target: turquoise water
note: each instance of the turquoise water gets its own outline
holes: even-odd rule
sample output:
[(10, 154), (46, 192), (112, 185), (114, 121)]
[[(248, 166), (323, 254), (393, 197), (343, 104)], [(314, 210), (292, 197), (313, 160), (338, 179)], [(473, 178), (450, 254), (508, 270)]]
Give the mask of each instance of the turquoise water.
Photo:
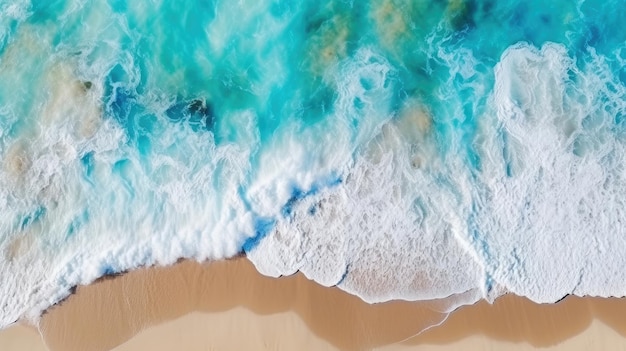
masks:
[(359, 1), (298, 2), (274, 0), (252, 1), (40, 1), (0, 0), (0, 282), (0, 327), (23, 317), (36, 319), (41, 311), (66, 296), (73, 285), (89, 283), (100, 276), (152, 264), (173, 264), (178, 258), (223, 259), (244, 252), (261, 273), (276, 277), (299, 271), (323, 285), (335, 285), (370, 302), (398, 299), (418, 300), (458, 295), (456, 305), (513, 292), (543, 303), (557, 300), (566, 294), (624, 296), (626, 254), (623, 198), (626, 192), (623, 166), (626, 106), (626, 29), (620, 15), (626, 8), (622, 1)]

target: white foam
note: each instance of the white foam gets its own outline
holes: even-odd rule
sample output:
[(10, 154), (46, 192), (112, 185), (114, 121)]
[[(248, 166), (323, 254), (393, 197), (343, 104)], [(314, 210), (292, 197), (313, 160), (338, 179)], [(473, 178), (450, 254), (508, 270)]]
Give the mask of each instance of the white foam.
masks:
[[(622, 239), (624, 207), (619, 197), (623, 192), (623, 137), (614, 117), (624, 111), (624, 89), (612, 75), (605, 58), (593, 53), (582, 71), (563, 46), (550, 43), (538, 50), (526, 44), (518, 44), (507, 50), (495, 70), (495, 89), (480, 123), (475, 146), (482, 161), (480, 171), (472, 171), (454, 154), (444, 156), (437, 154), (427, 133), (398, 128), (406, 116), (383, 125), (366, 149), (355, 154), (354, 166), (343, 174), (344, 181), (338, 188), (301, 201), (295, 207), (293, 218), (280, 221), (275, 232), (262, 242), (249, 256), (260, 271), (273, 276), (290, 274), (298, 270), (324, 285), (337, 285), (371, 302), (382, 301), (393, 298), (424, 299), (471, 291), (477, 296), (492, 298), (508, 290), (540, 302), (553, 302), (567, 294), (611, 296), (624, 294), (622, 287), (625, 243)], [(412, 125), (419, 125), (426, 112), (418, 110)]]
[[(549, 43), (538, 49), (526, 44), (515, 45), (505, 52), (495, 70), (496, 83), (492, 103), (495, 120), (483, 124), (482, 138), (486, 141), (481, 150), (486, 161), (475, 196), (480, 200), (475, 220), (476, 238), (470, 238), (490, 274), (509, 290), (539, 302), (552, 302), (567, 294), (610, 296), (624, 295), (623, 284), (626, 275), (621, 268), (626, 264), (623, 217), (626, 213), (620, 196), (625, 192), (623, 159), (624, 145), (614, 124), (615, 112), (624, 109), (624, 89), (617, 83), (598, 57), (585, 64), (585, 71), (580, 71), (563, 46)], [(618, 93), (611, 93), (607, 86), (620, 86)]]
[[(80, 183), (76, 161), (85, 151), (107, 152), (119, 148), (121, 133), (116, 127), (100, 119), (97, 97), (82, 90), (82, 84), (72, 76), (67, 66), (54, 65), (40, 83), (50, 87), (50, 93), (46, 103), (37, 110), (39, 124), (33, 124), (12, 142), (4, 156), (4, 171), (0, 175), (0, 195), (5, 210), (0, 223), (4, 236), (1, 249), (4, 254), (0, 262), (3, 288), (1, 325), (6, 325), (22, 316), (37, 317), (39, 312), (66, 294), (70, 286), (59, 283), (61, 271), (69, 268), (62, 263), (68, 258), (58, 254), (68, 249), (63, 245), (68, 226), (81, 210), (75, 206), (84, 201), (85, 192)], [(80, 281), (74, 280), (67, 283), (74, 284)], [(24, 219), (30, 213), (30, 219)]]
[[(395, 299), (415, 300), (439, 298), (474, 290), (471, 300), (483, 295), (479, 282), (483, 280), (483, 270), (455, 239), (464, 229), (464, 218), (467, 214), (467, 201), (470, 184), (462, 177), (455, 179), (460, 160), (454, 158), (443, 160), (435, 151), (436, 147), (430, 133), (430, 117), (417, 102), (408, 104), (397, 119), (392, 121), (387, 92), (393, 84), (392, 68), (369, 50), (348, 60), (336, 81), (342, 85), (334, 118), (340, 121), (335, 126), (348, 128), (343, 133), (329, 132), (335, 154), (343, 152), (354, 158), (353, 165), (342, 173), (343, 182), (338, 186), (297, 202), (293, 209), (293, 217), (283, 218), (277, 224), (277, 229), (247, 255), (261, 273), (273, 276), (288, 275), (300, 270), (308, 277), (326, 286), (337, 285), (371, 303)], [(363, 115), (370, 117), (359, 130), (362, 134), (347, 140), (340, 135), (351, 134), (351, 119)], [(356, 96), (366, 103), (363, 110), (356, 111), (353, 102)], [(373, 79), (367, 90), (361, 83), (365, 79)], [(368, 146), (357, 150), (352, 147), (361, 143)], [(466, 194), (458, 194), (452, 187)], [(339, 147), (345, 139), (345, 148)]]

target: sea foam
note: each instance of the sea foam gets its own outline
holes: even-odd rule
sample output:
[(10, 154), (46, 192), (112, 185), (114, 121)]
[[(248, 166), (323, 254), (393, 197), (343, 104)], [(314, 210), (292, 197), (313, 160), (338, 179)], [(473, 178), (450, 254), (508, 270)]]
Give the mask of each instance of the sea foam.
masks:
[(542, 302), (553, 302), (566, 295), (624, 296), (625, 243), (623, 239), (624, 143), (626, 35), (614, 11), (594, 0), (578, 4), (560, 0), (553, 9), (542, 2), (417, 2), (401, 6), (393, 1), (298, 3), (269, 1), (156, 2), (151, 6), (102, 1), (35, 2), (13, 1), (0, 5), (0, 254), (0, 328), (24, 317), (35, 322), (43, 310), (65, 298), (77, 284), (87, 284), (104, 275), (156, 264), (172, 264), (179, 259), (218, 260), (244, 253), (261, 273), (276, 277), (301, 272), (322, 285), (339, 287), (369, 302), (450, 298), (441, 311), (511, 292)]

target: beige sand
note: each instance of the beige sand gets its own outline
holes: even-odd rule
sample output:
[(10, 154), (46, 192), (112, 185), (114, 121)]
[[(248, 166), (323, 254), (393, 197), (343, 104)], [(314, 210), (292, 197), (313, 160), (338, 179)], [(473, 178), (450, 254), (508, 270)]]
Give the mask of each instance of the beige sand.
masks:
[(0, 331), (0, 350), (5, 351), (46, 351), (47, 349), (36, 328), (29, 326), (21, 325), (17, 324), (5, 330)]
[[(441, 350), (468, 349), (532, 349), (536, 347), (548, 347), (561, 350), (584, 349), (626, 349), (626, 299), (569, 298), (555, 305), (537, 305), (525, 299), (509, 295), (498, 300), (493, 306), (483, 303), (463, 308), (451, 315), (443, 325), (399, 344), (393, 344), (415, 334), (425, 326), (441, 321), (446, 315), (437, 312), (441, 302), (412, 303), (400, 301), (370, 305), (335, 288), (324, 288), (308, 280), (301, 274), (279, 279), (264, 277), (245, 259), (236, 259), (203, 265), (186, 261), (171, 267), (142, 269), (118, 277), (105, 279), (89, 286), (79, 288), (76, 294), (44, 315), (40, 324), (41, 331), (51, 350), (149, 350), (195, 349), (210, 350), (352, 350), (369, 349), (392, 350), (430, 349)], [(41, 337), (34, 331), (19, 326), (0, 332), (0, 350), (42, 350)]]
[[(304, 323), (292, 313), (287, 313), (268, 316), (258, 316), (249, 311), (236, 309), (232, 311), (215, 314), (203, 314), (196, 312), (176, 320), (165, 323), (142, 332), (126, 343), (118, 347), (114, 351), (134, 351), (141, 350), (160, 351), (205, 349), (206, 345), (213, 346), (207, 350), (337, 350), (333, 346), (311, 334)], [(536, 350), (538, 348), (526, 342), (516, 343), (493, 339), (481, 334), (475, 334), (465, 338), (440, 344), (434, 344), (422, 341), (418, 344), (409, 342), (385, 346), (373, 349), (379, 351), (413, 351), (417, 350), (454, 351), (464, 350), (481, 351), (487, 350), (524, 351)], [(597, 319), (583, 332), (556, 345), (541, 349), (545, 350), (562, 351), (626, 350), (626, 339)], [(238, 327), (239, 333), (232, 331), (234, 326)]]

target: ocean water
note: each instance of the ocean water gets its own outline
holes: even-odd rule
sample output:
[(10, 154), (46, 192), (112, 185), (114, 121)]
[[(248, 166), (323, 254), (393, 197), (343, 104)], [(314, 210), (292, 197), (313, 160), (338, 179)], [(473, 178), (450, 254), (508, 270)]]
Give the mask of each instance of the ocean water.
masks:
[(539, 302), (553, 302), (566, 295), (626, 296), (626, 34), (624, 1), (366, 0), (362, 1), (210, 0), (93, 0), (0, 0), (0, 328), (22, 318), (36, 320), (43, 310), (67, 296), (74, 285), (90, 283), (99, 277), (147, 265), (174, 263), (179, 259), (218, 260), (244, 253), (264, 275), (279, 276), (301, 272), (322, 285), (335, 285), (372, 303), (394, 299), (419, 300), (456, 296), (449, 308), (513, 292)]

